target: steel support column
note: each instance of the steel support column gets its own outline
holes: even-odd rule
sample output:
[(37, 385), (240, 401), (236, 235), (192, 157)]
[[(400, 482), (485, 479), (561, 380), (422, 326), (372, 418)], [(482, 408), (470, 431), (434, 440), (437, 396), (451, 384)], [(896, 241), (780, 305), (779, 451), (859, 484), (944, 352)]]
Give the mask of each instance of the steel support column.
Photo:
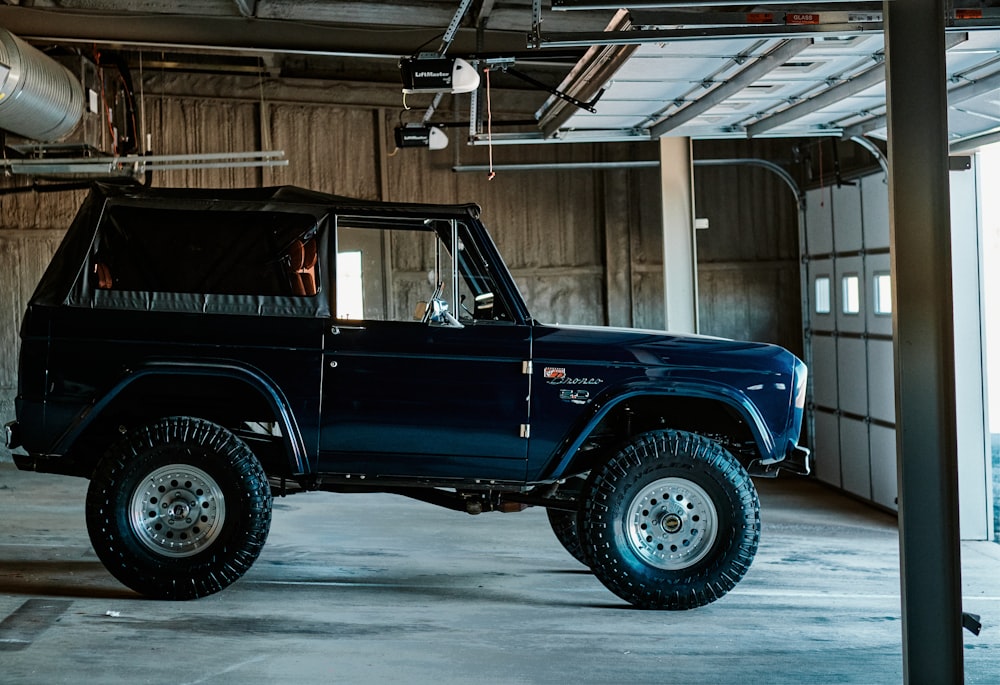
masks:
[(954, 342), (952, 295), (945, 44), (946, 0), (884, 0), (886, 42), (890, 180), (890, 226), (893, 292), (901, 594), (904, 682), (908, 683), (958, 684), (963, 682), (960, 562)]

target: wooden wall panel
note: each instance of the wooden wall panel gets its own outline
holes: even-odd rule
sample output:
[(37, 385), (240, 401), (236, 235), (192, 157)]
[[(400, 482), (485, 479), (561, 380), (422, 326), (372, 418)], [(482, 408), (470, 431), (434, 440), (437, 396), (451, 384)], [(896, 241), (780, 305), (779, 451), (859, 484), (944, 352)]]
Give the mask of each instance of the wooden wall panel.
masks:
[[(14, 399), (17, 387), (17, 364), (20, 346), (19, 335), (21, 319), (30, 296), (61, 240), (64, 230), (0, 230), (0, 425), (14, 418)], [(0, 460), (10, 453), (0, 444)]]
[(377, 169), (378, 162), (374, 115), (372, 111), (312, 105), (271, 105), (266, 108), (267, 113), (265, 127), (271, 148), (285, 151), (290, 166), (269, 168), (265, 175), (265, 185), (296, 185), (320, 191), (367, 199), (377, 199), (379, 192)]
[(16, 387), (16, 365), (18, 345), (18, 337), (21, 315), (24, 309), (21, 294), (23, 277), (22, 279), (20, 260), (22, 242), (18, 237), (12, 238), (0, 237), (0, 390), (6, 392)]
[[(259, 150), (257, 106), (253, 104), (202, 99), (147, 96), (145, 100), (145, 130), (151, 134), (151, 154), (227, 153)], [(246, 187), (260, 185), (260, 171), (252, 168), (225, 168), (221, 169), (198, 169), (162, 172), (156, 174), (153, 182), (156, 187)]]
[[(62, 192), (48, 192), (42, 193), (34, 192), (0, 195), (0, 229), (31, 230), (41, 230), (68, 226), (87, 192), (86, 190)], [(17, 177), (2, 185), (5, 188), (30, 186), (30, 181), (25, 177)]]
[(797, 262), (787, 264), (749, 265), (736, 263), (719, 267), (704, 264), (699, 270), (699, 300), (702, 334), (713, 335), (780, 344), (802, 356), (801, 312), (799, 298), (799, 276)]
[[(498, 171), (491, 181), (486, 172), (453, 172), (456, 161), (463, 166), (488, 164), (488, 148), (463, 146), (454, 134), (449, 149), (439, 151), (400, 149), (386, 159), (386, 199), (405, 202), (476, 203), (482, 207), (482, 217), (513, 274), (533, 315), (540, 320), (582, 324), (600, 324), (605, 322), (603, 277), (592, 276), (603, 268), (603, 218), (600, 212), (599, 171)], [(493, 151), (494, 163), (555, 163), (593, 159), (591, 146), (556, 146), (496, 146)], [(396, 124), (395, 116), (387, 116), (386, 129), (389, 133)], [(391, 152), (395, 146), (388, 140), (387, 147)]]
[[(709, 219), (709, 229), (697, 231), (700, 330), (705, 334), (777, 343), (802, 356), (801, 301), (798, 252), (798, 206), (792, 190), (773, 172), (755, 167), (734, 164), (725, 166), (695, 166), (695, 215)], [(782, 141), (706, 141), (695, 144), (695, 159), (778, 158), (788, 144)]]

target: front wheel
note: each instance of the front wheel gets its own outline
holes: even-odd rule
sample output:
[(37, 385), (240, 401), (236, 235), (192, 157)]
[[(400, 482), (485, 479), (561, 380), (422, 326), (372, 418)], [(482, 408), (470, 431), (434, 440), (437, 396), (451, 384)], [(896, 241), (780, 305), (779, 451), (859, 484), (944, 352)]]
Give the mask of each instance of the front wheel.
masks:
[(91, 543), (104, 565), (120, 582), (148, 597), (173, 600), (191, 599), (218, 592), (240, 578), (256, 560), (268, 534), (272, 500), (265, 473), (250, 449), (227, 429), (204, 420), (184, 417), (165, 419), (133, 431), (108, 451), (93, 475), (87, 496), (86, 515)]
[(719, 444), (697, 435), (680, 431), (664, 430), (639, 435), (609, 461), (594, 479), (583, 509), (581, 533), (590, 567), (601, 582), (620, 597), (641, 608), (681, 610), (705, 605), (723, 596), (745, 575), (756, 553), (760, 535), (759, 500), (751, 480), (737, 460)]

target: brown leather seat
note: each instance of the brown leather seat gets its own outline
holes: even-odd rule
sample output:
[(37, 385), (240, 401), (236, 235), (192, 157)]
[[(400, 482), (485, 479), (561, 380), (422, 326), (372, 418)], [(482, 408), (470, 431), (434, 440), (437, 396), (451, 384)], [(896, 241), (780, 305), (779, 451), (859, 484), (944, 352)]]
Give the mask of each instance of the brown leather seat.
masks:
[(288, 253), (290, 276), (293, 294), (300, 296), (314, 296), (317, 292), (316, 276), (317, 248), (315, 240), (302, 241), (297, 239), (290, 247)]
[(98, 289), (111, 289), (113, 286), (113, 280), (110, 269), (106, 264), (98, 262), (94, 266), (95, 279)]

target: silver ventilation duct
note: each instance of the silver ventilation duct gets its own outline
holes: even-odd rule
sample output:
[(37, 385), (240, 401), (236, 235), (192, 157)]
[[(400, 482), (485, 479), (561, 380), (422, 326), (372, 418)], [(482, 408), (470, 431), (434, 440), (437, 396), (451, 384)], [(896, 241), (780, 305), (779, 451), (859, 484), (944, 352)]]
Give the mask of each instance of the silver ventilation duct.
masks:
[(84, 94), (80, 82), (68, 69), (6, 30), (0, 27), (0, 128), (23, 137), (41, 141), (55, 141), (68, 135), (76, 126), (83, 114)]

